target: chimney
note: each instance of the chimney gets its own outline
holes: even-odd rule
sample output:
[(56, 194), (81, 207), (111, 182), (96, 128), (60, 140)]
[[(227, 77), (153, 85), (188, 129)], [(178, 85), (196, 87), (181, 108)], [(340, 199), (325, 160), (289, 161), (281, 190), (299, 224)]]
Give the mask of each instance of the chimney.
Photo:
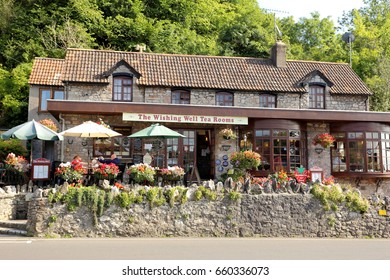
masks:
[(279, 67), (277, 68), (287, 67), (286, 62), (286, 44), (280, 41), (277, 41), (273, 47), (271, 49), (271, 59), (273, 62), (274, 66)]

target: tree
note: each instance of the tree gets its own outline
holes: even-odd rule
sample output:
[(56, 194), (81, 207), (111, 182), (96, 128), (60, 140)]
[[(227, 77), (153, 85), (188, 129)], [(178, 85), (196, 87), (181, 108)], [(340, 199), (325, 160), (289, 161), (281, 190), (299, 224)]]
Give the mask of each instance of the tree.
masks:
[(318, 12), (311, 13), (311, 18), (300, 18), (296, 24), (291, 16), (280, 20), (280, 25), (283, 33), (283, 37), (290, 47), (289, 54), (291, 59), (303, 60), (326, 61), (332, 61), (339, 62), (348, 60), (348, 54), (345, 47), (341, 39), (341, 35), (336, 32), (337, 30), (332, 21), (329, 17), (321, 19)]
[(377, 110), (386, 111), (390, 109), (388, 99), (390, 93), (388, 84), (389, 80), (390, 40), (389, 32), (390, 28), (390, 0), (364, 0), (366, 6), (358, 10), (354, 10), (349, 13), (344, 15), (342, 22), (354, 35), (356, 39), (353, 43), (352, 54), (353, 68), (362, 79), (367, 83), (374, 95), (371, 99), (371, 110)]
[(27, 121), (28, 101), (29, 90), (28, 83), (28, 78), (30, 74), (32, 64), (25, 64), (21, 64), (14, 69), (10, 72), (6, 70), (0, 68), (0, 113), (0, 126), (7, 127), (11, 127), (16, 125), (22, 122), (22, 120)]

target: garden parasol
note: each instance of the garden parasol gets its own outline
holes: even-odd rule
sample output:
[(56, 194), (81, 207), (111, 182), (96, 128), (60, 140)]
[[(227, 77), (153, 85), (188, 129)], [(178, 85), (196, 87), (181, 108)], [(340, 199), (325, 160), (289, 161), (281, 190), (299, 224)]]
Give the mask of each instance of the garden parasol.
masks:
[[(158, 123), (156, 123), (148, 127), (128, 136), (130, 138), (149, 138), (164, 139), (179, 138), (183, 137), (187, 137)], [(157, 158), (159, 155), (159, 148), (157, 151)]]
[[(59, 134), (38, 122), (33, 119), (32, 121), (29, 121), (22, 124), (14, 127), (3, 133), (0, 136), (1, 139), (6, 139), (14, 138), (22, 140), (28, 140), (37, 139), (41, 140), (50, 141), (63, 140), (63, 137)], [(30, 160), (32, 160), (32, 147), (31, 152)]]
[(48, 141), (63, 140), (63, 137), (59, 134), (38, 122), (33, 120), (28, 122), (27, 122), (12, 128), (5, 132), (0, 135), (1, 139), (5, 139), (16, 138), (22, 140), (26, 140), (37, 139), (44, 140)]
[(174, 138), (185, 137), (185, 136), (158, 123), (156, 123), (148, 127), (128, 136), (128, 137), (133, 138), (161, 138), (165, 139)]
[[(86, 122), (71, 128), (60, 133), (60, 135), (68, 137), (92, 138), (107, 138), (119, 136), (123, 135), (119, 133), (104, 126), (94, 122), (90, 121), (86, 121)], [(90, 152), (88, 149), (88, 157)]]
[(86, 122), (71, 128), (60, 133), (60, 135), (70, 137), (95, 138), (106, 138), (119, 136), (123, 135), (119, 133), (104, 126), (91, 121), (86, 121)]

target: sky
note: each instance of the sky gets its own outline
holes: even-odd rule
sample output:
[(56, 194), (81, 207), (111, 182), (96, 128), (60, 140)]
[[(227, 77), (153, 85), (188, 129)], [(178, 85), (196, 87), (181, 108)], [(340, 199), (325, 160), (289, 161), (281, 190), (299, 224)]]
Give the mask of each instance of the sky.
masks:
[(260, 8), (265, 9), (281, 11), (282, 12), (276, 12), (276, 16), (280, 18), (288, 16), (293, 16), (295, 21), (302, 17), (310, 18), (312, 12), (318, 11), (320, 14), (320, 18), (324, 18), (330, 15), (336, 26), (338, 26), (337, 22), (338, 18), (342, 16), (343, 11), (349, 11), (355, 8), (357, 9), (364, 6), (363, 0), (257, 0), (259, 4)]

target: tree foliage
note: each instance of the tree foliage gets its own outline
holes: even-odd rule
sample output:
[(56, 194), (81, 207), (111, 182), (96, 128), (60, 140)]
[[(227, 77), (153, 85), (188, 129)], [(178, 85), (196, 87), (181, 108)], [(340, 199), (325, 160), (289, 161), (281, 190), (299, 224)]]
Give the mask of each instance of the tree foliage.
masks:
[[(274, 15), (260, 8), (257, 0), (59, 0), (55, 1), (43, 0), (0, 0), (0, 126), (8, 126), (26, 121), (28, 102), (28, 77), (32, 62), (35, 57), (46, 57), (63, 58), (67, 48), (93, 48), (129, 51), (136, 51), (136, 46), (141, 44), (146, 46), (146, 52), (235, 56), (269, 57), (269, 51), (275, 41)], [(342, 28), (351, 30), (357, 39), (353, 43), (353, 68), (368, 85), (375, 94), (371, 103), (374, 110), (386, 110), (390, 109), (385, 100), (390, 93), (387, 84), (389, 58), (390, 0), (365, 0), (365, 6), (359, 10), (347, 11), (340, 22)], [(292, 17), (276, 18), (276, 22), (283, 33), (282, 40), (288, 44), (288, 59), (344, 62), (349, 63), (349, 46), (341, 40), (341, 33), (329, 18), (321, 18), (320, 13), (314, 13), (308, 18), (301, 18), (295, 22)]]

